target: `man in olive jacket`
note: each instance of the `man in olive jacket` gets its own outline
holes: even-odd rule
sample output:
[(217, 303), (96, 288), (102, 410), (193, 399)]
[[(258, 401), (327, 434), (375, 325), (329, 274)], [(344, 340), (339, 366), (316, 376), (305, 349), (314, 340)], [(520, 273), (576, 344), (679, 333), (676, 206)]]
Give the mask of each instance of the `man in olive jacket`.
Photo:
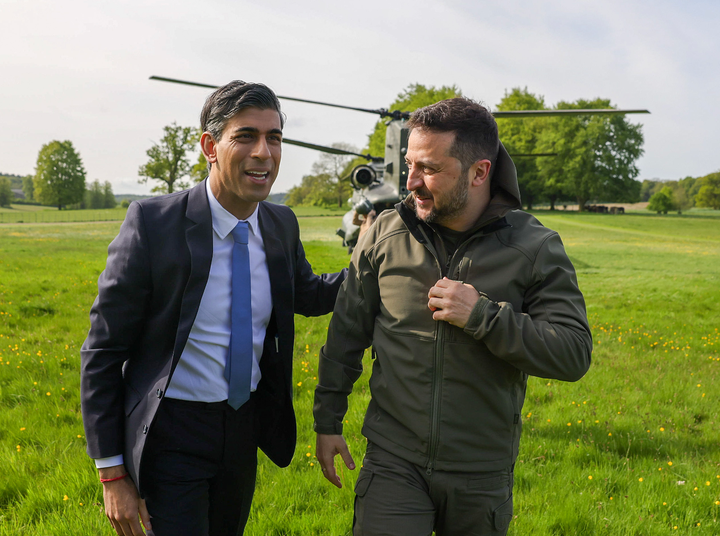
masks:
[(583, 297), (559, 236), (522, 211), (515, 167), (498, 138), (496, 122), (488, 110), (467, 98), (445, 100), (415, 112), (409, 122), (407, 189), (412, 193), (392, 211), (385, 211), (356, 246), (348, 276), (338, 296), (325, 347), (321, 350), (319, 378), (314, 406), (318, 458), (326, 478), (338, 487), (342, 486), (332, 463), (338, 453), (352, 470), (354, 464), (341, 433), (347, 398), (362, 370), (362, 351), (373, 346), (372, 395), (362, 431), (368, 440), (367, 452), (356, 486), (354, 533), (358, 535), (472, 535), (505, 534), (512, 516), (513, 467), (518, 453), (522, 411), (528, 375), (571, 381), (579, 380), (589, 369), (592, 345)]

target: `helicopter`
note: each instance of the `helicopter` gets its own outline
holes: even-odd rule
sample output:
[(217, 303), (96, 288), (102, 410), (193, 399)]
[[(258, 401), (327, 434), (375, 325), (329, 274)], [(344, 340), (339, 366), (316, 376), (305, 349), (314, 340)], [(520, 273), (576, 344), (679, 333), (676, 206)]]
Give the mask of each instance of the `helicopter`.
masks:
[[(405, 124), (412, 113), (398, 110), (391, 111), (384, 108), (370, 109), (277, 95), (280, 99), (345, 109), (374, 114), (387, 121), (385, 156), (381, 157), (290, 139), (283, 137), (283, 143), (332, 154), (354, 156), (366, 159), (367, 163), (356, 166), (347, 178), (353, 189), (353, 195), (348, 201), (350, 208), (343, 216), (341, 226), (336, 232), (351, 253), (359, 238), (360, 224), (358, 216), (365, 217), (373, 211), (377, 214), (392, 208), (406, 197), (409, 192), (406, 187), (408, 172), (405, 156), (407, 151), (409, 130)], [(562, 110), (542, 110), (496, 111), (490, 113), (496, 118), (522, 118), (560, 116), (627, 114), (650, 113), (647, 109), (564, 109)], [(151, 80), (215, 89), (220, 86), (151, 75)], [(514, 157), (541, 157), (556, 156), (552, 153), (533, 153), (529, 154), (510, 154)]]

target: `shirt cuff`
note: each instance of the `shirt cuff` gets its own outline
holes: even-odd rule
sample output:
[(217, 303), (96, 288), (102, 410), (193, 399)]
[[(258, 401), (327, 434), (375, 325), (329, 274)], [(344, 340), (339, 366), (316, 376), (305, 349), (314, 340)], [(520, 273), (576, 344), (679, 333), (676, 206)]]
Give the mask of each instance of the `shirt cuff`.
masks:
[(122, 454), (121, 455), (111, 456), (111, 457), (95, 459), (95, 464), (97, 469), (112, 467), (124, 464), (124, 458)]

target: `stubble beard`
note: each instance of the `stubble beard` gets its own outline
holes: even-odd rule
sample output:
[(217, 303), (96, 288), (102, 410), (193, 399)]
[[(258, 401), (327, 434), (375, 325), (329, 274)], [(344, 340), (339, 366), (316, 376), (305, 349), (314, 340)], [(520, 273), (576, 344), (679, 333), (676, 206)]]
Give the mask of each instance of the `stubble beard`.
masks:
[(463, 180), (465, 173), (461, 173), (457, 180), (455, 185), (445, 198), (440, 199), (440, 203), (438, 206), (438, 198), (433, 196), (433, 206), (429, 213), (424, 217), (419, 214), (417, 208), (415, 201), (416, 194), (422, 197), (430, 197), (431, 193), (424, 188), (414, 191), (407, 199), (407, 203), (413, 210), (418, 218), (427, 223), (434, 223), (442, 225), (454, 219), (464, 211), (468, 203), (469, 197), (469, 187), (467, 180)]

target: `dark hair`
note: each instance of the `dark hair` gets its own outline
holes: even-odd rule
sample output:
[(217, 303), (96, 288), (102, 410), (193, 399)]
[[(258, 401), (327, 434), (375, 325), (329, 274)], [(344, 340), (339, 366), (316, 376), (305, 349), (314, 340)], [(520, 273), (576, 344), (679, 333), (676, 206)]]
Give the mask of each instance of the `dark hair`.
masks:
[[(210, 133), (216, 141), (220, 140), (225, 127), (230, 119), (242, 110), (251, 107), (263, 110), (270, 109), (277, 111), (280, 117), (281, 129), (284, 125), (285, 117), (281, 111), (279, 100), (272, 90), (263, 84), (246, 82), (239, 80), (235, 80), (214, 91), (206, 100), (200, 116), (201, 131)], [(208, 163), (208, 172), (210, 169), (210, 163)]]
[(458, 159), (461, 163), (464, 174), (478, 160), (487, 159), (491, 161), (494, 167), (499, 148), (499, 141), (497, 124), (492, 114), (485, 106), (468, 98), (458, 97), (441, 101), (419, 109), (413, 112), (407, 124), (410, 129), (416, 128), (440, 132), (455, 132), (455, 139), (448, 155)]

